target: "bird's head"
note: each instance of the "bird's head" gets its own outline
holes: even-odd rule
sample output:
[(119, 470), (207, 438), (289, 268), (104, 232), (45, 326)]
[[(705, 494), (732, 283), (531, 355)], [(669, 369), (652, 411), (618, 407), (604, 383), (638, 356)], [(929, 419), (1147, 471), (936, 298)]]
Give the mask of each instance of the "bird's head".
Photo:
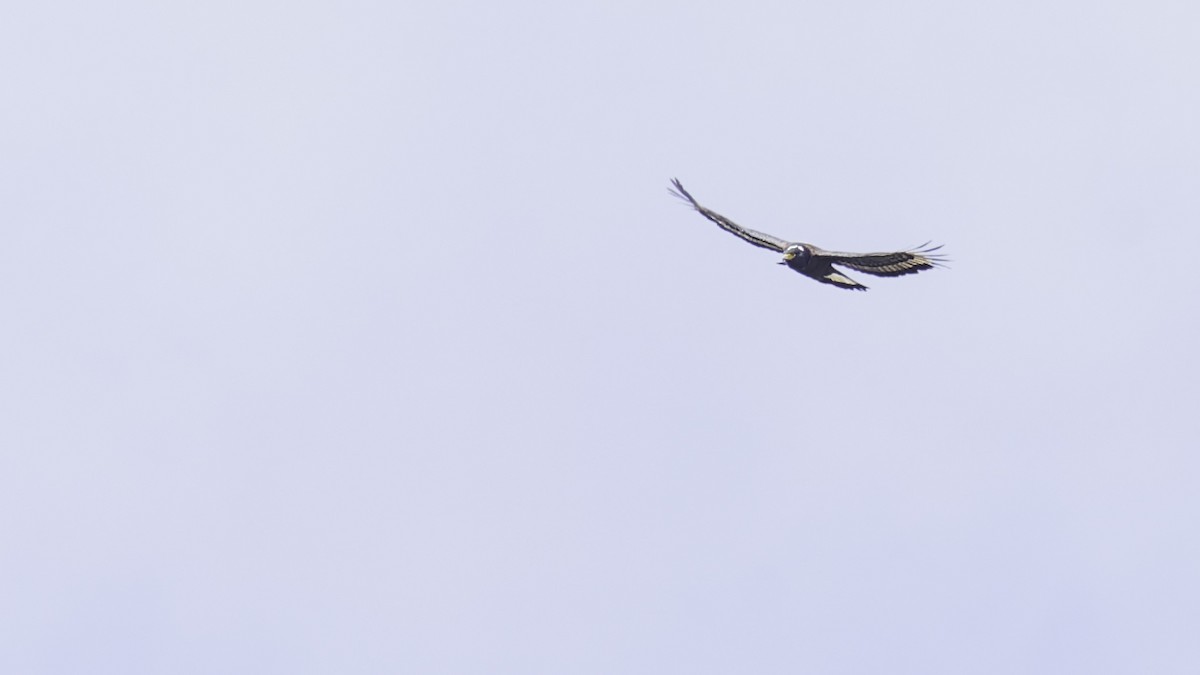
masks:
[(786, 248), (783, 254), (783, 259), (777, 263), (797, 269), (804, 267), (811, 255), (810, 251), (805, 246), (798, 244), (792, 244)]

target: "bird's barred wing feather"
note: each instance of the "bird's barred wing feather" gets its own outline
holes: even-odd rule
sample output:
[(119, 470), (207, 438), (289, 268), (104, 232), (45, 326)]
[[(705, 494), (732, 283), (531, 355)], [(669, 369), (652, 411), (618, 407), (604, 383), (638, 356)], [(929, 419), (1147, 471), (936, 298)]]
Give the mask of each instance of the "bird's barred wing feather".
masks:
[(823, 251), (814, 252), (814, 257), (819, 257), (831, 263), (843, 266), (863, 273), (887, 277), (911, 274), (943, 265), (948, 261), (945, 257), (936, 253), (942, 246), (928, 247), (928, 243), (910, 250), (891, 252), (867, 253), (854, 253)]
[(782, 253), (788, 246), (789, 242), (770, 235), (745, 228), (740, 226), (731, 220), (699, 204), (684, 188), (678, 179), (672, 179), (673, 188), (669, 188), (669, 192), (688, 203), (705, 217), (715, 223), (722, 229), (756, 246)]

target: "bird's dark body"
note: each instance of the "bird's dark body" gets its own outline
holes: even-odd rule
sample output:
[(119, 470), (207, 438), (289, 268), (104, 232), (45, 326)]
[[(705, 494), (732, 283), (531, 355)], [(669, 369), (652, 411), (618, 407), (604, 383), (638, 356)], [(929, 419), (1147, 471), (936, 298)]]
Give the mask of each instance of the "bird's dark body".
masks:
[(801, 274), (820, 282), (854, 290), (868, 290), (866, 287), (834, 268), (835, 264), (864, 273), (879, 276), (902, 276), (944, 265), (947, 259), (935, 253), (941, 246), (931, 247), (927, 244), (911, 250), (871, 253), (852, 253), (828, 251), (806, 243), (790, 242), (768, 234), (742, 227), (731, 220), (699, 204), (683, 187), (678, 179), (673, 179), (671, 193), (688, 203), (702, 215), (726, 231), (755, 246), (782, 253), (783, 257), (780, 263)]

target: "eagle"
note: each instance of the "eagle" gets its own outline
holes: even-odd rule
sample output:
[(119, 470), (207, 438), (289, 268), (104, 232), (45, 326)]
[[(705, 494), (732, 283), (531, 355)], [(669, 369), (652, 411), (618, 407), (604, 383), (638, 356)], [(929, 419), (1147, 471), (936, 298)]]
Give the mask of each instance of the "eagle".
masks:
[(929, 246), (930, 242), (909, 250), (869, 253), (853, 253), (828, 251), (807, 243), (786, 241), (773, 236), (743, 227), (729, 219), (703, 206), (686, 190), (678, 179), (672, 179), (670, 193), (687, 202), (702, 215), (726, 231), (753, 245), (783, 254), (783, 259), (778, 263), (817, 281), (843, 288), (864, 291), (868, 288), (835, 269), (834, 265), (877, 276), (888, 277), (907, 275), (945, 265), (947, 261), (945, 257), (936, 253), (943, 246)]

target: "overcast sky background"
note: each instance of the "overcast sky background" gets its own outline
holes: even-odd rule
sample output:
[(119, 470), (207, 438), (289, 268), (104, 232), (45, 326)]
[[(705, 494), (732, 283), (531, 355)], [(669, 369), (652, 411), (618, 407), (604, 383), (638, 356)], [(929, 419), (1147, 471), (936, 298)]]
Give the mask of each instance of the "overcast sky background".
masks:
[[(946, 673), (1200, 673), (1200, 362), (1200, 280), (1200, 6), (1193, 2), (511, 2), (29, 2), (6, 9), (0, 31), (0, 306), (4, 319), (0, 375), (0, 671), (7, 673)], [(852, 274), (872, 290), (852, 293), (809, 281), (720, 230), (666, 194), (675, 175), (705, 204), (752, 228), (838, 250), (876, 250), (944, 242), (953, 267), (892, 280)]]

